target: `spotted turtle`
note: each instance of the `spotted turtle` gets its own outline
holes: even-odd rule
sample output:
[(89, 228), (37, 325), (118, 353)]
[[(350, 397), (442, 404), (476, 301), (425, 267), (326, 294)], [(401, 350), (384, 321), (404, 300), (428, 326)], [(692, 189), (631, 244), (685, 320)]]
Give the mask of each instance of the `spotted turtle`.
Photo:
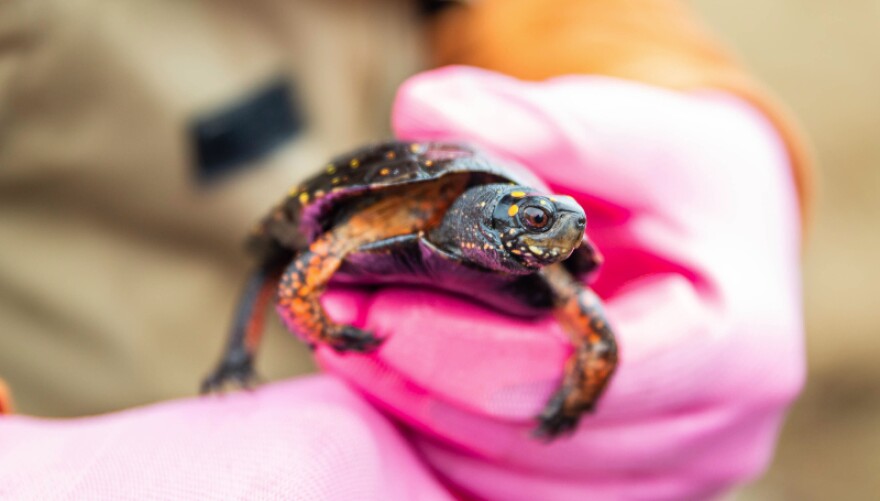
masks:
[(370, 352), (381, 345), (381, 339), (359, 328), (333, 322), (321, 307), (320, 298), (331, 281), (364, 284), (420, 284), (462, 294), (509, 314), (532, 317), (553, 311), (573, 341), (574, 349), (566, 365), (562, 383), (538, 418), (537, 435), (550, 438), (573, 429), (583, 413), (593, 410), (617, 363), (617, 346), (599, 299), (582, 281), (600, 264), (601, 258), (585, 234), (586, 217), (582, 208), (570, 197), (539, 192), (524, 173), (518, 173), (462, 144), (390, 142), (366, 147), (337, 158), (325, 166), (322, 172), (296, 187), (258, 225), (248, 244), (258, 263), (246, 284), (221, 364), (203, 383), (203, 391), (217, 390), (229, 381), (248, 386), (254, 376), (253, 360), (262, 332), (263, 313), (272, 298), (287, 326), (311, 345), (328, 345), (339, 352)]

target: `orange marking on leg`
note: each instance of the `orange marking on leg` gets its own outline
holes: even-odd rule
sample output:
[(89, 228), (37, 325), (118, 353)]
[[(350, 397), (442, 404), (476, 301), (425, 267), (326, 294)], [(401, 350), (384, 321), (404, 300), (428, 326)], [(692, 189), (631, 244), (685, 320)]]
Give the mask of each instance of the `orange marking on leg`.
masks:
[(246, 348), (250, 353), (254, 353), (258, 347), (262, 337), (264, 325), (266, 308), (272, 298), (276, 288), (276, 282), (273, 280), (267, 280), (262, 286), (254, 305), (253, 311), (246, 328), (246, 332), (244, 342)]

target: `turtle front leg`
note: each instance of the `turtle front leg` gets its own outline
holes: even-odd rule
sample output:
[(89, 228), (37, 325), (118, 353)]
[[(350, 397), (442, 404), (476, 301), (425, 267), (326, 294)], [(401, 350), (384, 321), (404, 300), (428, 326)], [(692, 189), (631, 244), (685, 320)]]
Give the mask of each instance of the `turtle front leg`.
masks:
[[(551, 438), (573, 430), (583, 414), (592, 411), (607, 385), (617, 365), (618, 357), (616, 340), (607, 320), (600, 300), (592, 290), (581, 285), (569, 276), (565, 277), (556, 276), (550, 281), (560, 289), (562, 302), (557, 308), (556, 313), (563, 327), (572, 338), (574, 350), (567, 362), (561, 387), (552, 397), (539, 417), (540, 423), (535, 435)], [(560, 270), (547, 270), (551, 274), (558, 274)]]
[(371, 352), (383, 341), (368, 332), (349, 325), (338, 324), (329, 319), (320, 302), (320, 298), (325, 290), (330, 279), (342, 263), (344, 256), (332, 243), (320, 238), (297, 257), (285, 271), (279, 283), (277, 303), (278, 310), (288, 327), (299, 335), (312, 346), (320, 344), (327, 344), (339, 352)]

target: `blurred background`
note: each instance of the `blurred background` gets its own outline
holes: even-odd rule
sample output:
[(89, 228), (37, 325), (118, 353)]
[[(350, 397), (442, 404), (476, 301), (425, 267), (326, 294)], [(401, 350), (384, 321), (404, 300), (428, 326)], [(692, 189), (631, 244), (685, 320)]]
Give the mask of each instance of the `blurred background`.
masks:
[[(319, 166), (329, 155), (387, 133), (387, 112), (396, 84), (420, 68), (418, 37), (404, 0), (370, 1), (240, 2), (192, 2), (170, 10), (161, 2), (57, 1), (0, 3), (0, 254), (0, 315), (5, 345), (0, 345), (0, 376), (12, 383), (21, 411), (42, 415), (81, 415), (192, 393), (217, 356), (245, 265), (239, 247), (240, 237), (266, 208), (265, 188), (294, 184), (285, 165)], [(775, 0), (689, 0), (689, 5), (801, 119), (818, 155), (820, 191), (804, 263), (809, 380), (806, 389), (787, 419), (775, 461), (766, 476), (738, 495), (745, 500), (879, 499), (880, 495), (880, 271), (880, 37), (880, 0)], [(266, 157), (245, 150), (236, 153), (258, 157), (234, 185), (221, 181), (235, 167), (212, 161), (212, 127), (231, 124), (272, 99), (289, 104), (294, 114), (274, 119), (272, 133), (293, 141)], [(306, 352), (273, 321), (260, 371), (270, 378), (286, 377), (311, 369)], [(205, 147), (194, 160), (177, 138), (175, 127), (190, 127)], [(292, 94), (277, 93), (280, 67), (297, 90)], [(27, 378), (15, 378), (37, 364), (46, 367)], [(74, 286), (86, 279), (95, 286), (86, 292)], [(86, 396), (75, 392), (85, 384), (92, 390)], [(196, 174), (181, 167), (196, 163)], [(129, 139), (107, 145), (109, 137)], [(394, 51), (394, 59), (376, 56)], [(57, 384), (72, 374), (69, 385)]]
[(879, 499), (880, 491), (880, 273), (880, 110), (880, 3), (876, 0), (852, 0), (840, 3), (815, 0), (738, 1), (696, 0), (689, 2), (709, 24), (794, 111), (809, 134), (819, 160), (820, 192), (805, 259), (805, 303), (809, 373), (806, 390), (789, 415), (774, 462), (767, 476), (745, 491), (742, 499), (773, 500)]

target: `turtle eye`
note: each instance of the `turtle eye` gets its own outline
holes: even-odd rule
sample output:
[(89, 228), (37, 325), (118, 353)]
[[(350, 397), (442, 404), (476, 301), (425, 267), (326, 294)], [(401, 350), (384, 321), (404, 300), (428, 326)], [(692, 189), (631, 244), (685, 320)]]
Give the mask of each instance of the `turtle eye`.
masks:
[(551, 214), (547, 209), (535, 206), (527, 206), (521, 212), (521, 219), (524, 224), (531, 229), (540, 230), (547, 228), (550, 224), (551, 220)]

